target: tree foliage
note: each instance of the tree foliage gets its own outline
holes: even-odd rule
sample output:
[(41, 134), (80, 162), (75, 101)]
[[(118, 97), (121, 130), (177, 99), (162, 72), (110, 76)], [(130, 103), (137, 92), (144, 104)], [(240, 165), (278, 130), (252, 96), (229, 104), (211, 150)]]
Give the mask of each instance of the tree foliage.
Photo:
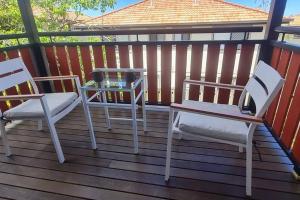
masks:
[(6, 34), (19, 33), (24, 31), (24, 27), (22, 22), (20, 13), (17, 2), (16, 0), (0, 0), (0, 34)]
[[(31, 0), (31, 4), (35, 13), (35, 20), (39, 31), (62, 31), (69, 30), (71, 25), (77, 22), (78, 17), (82, 14), (83, 11), (91, 9), (94, 10), (99, 10), (103, 12), (108, 8), (112, 8), (117, 0)], [(17, 33), (24, 32), (24, 28), (20, 12), (18, 6), (17, 0), (0, 0), (0, 34)], [(73, 15), (71, 19), (69, 14), (70, 10)]]
[[(39, 15), (36, 15), (36, 22), (39, 29), (41, 31), (45, 30), (50, 31), (56, 31), (69, 30), (72, 24), (77, 23), (78, 16), (82, 15), (82, 11), (90, 9), (95, 10), (100, 10), (103, 12), (109, 7), (113, 7), (115, 0), (32, 0), (33, 7), (41, 9)], [(73, 16), (69, 15), (68, 11), (72, 11)]]

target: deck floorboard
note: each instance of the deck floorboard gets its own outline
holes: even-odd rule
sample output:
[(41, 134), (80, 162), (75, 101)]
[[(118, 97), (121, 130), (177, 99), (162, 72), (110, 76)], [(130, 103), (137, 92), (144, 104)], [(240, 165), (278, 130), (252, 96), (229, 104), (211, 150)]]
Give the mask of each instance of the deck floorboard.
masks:
[[(58, 163), (46, 124), (43, 131), (37, 131), (37, 123), (33, 121), (16, 121), (7, 126), (9, 142), (12, 148), (13, 156), (9, 158), (5, 157), (2, 143), (0, 147), (0, 198), (5, 199), (140, 199), (172, 199), (176, 200), (195, 199), (245, 199), (245, 153), (239, 153), (237, 148), (232, 146), (188, 138), (180, 140), (174, 139), (171, 167), (171, 176), (168, 183), (164, 182), (164, 172), (168, 113), (149, 111), (147, 114), (149, 131), (143, 134), (141, 123), (138, 128), (139, 132), (140, 151), (138, 155), (133, 154), (132, 132), (129, 122), (113, 122), (111, 131), (106, 130), (104, 114), (101, 109), (92, 112), (98, 147), (97, 151), (91, 150), (88, 132), (82, 109), (79, 107), (56, 124), (58, 132), (67, 161), (62, 165)], [(262, 162), (259, 158), (257, 150), (253, 149), (253, 199), (300, 199), (300, 185), (292, 176), (293, 165), (280, 147), (265, 127), (261, 126), (256, 129), (254, 138), (257, 142), (258, 149), (262, 156)], [(131, 116), (128, 110), (116, 112), (112, 110), (112, 115), (119, 116)]]

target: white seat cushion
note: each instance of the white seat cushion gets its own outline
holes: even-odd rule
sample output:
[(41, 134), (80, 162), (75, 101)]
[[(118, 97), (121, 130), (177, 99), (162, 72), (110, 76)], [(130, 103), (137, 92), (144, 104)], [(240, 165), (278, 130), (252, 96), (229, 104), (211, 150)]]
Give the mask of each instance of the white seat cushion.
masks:
[[(39, 99), (30, 99), (19, 105), (3, 113), (3, 116), (9, 119), (14, 119), (33, 118), (39, 118), (44, 116), (44, 112), (41, 103)], [(65, 108), (74, 102), (78, 96), (77, 93), (73, 92), (68, 92), (66, 93), (53, 93), (45, 94), (46, 99), (50, 112), (50, 116), (54, 116), (60, 112)]]
[[(180, 116), (178, 126), (180, 131), (187, 132), (192, 134), (224, 140), (240, 143), (246, 144), (247, 140), (248, 128), (246, 123), (238, 121), (221, 118), (191, 113), (183, 112), (179, 112)], [(236, 106), (232, 105), (217, 104), (202, 102), (185, 100), (182, 105), (190, 105), (196, 108), (207, 107), (214, 107), (215, 110), (226, 110), (230, 111), (235, 110), (235, 111), (240, 109)]]

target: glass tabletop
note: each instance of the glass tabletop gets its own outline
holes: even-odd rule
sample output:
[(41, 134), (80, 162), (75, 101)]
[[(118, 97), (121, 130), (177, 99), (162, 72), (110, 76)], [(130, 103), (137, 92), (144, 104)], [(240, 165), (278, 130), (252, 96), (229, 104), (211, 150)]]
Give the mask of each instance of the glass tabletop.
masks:
[(138, 80), (140, 79), (133, 81), (135, 82), (127, 83), (125, 79), (109, 78), (105, 78), (103, 81), (99, 82), (97, 82), (93, 80), (91, 80), (84, 84), (84, 87), (88, 89), (88, 88), (95, 89), (104, 89), (121, 90), (119, 91), (126, 90), (130, 90), (134, 88), (135, 84), (138, 84)]

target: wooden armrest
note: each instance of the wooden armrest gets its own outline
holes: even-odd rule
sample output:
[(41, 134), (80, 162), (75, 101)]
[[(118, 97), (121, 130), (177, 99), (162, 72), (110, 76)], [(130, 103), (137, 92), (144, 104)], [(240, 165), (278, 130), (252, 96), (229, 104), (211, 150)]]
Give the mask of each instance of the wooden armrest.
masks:
[(70, 79), (74, 79), (78, 77), (77, 75), (67, 75), (65, 76), (57, 76), (41, 77), (34, 77), (33, 80), (36, 81), (41, 81), (56, 80), (63, 80)]
[(221, 83), (209, 82), (194, 80), (184, 80), (185, 83), (188, 83), (194, 85), (203, 85), (209, 87), (213, 87), (226, 89), (243, 90), (244, 88), (244, 86), (235, 85), (225, 84)]
[(230, 119), (235, 120), (242, 121), (250, 123), (254, 123), (259, 124), (263, 123), (263, 119), (254, 116), (243, 114), (239, 112), (237, 112), (231, 111), (233, 112), (223, 111), (218, 109), (214, 109), (206, 107), (202, 107), (201, 109), (194, 108), (193, 106), (179, 104), (173, 103), (170, 107), (176, 110), (185, 111), (201, 114), (211, 116), (222, 118)]
[(0, 96), (0, 101), (14, 100), (18, 100), (33, 99), (39, 99), (43, 97), (45, 95), (43, 94), (29, 94), (27, 95), (14, 95)]

